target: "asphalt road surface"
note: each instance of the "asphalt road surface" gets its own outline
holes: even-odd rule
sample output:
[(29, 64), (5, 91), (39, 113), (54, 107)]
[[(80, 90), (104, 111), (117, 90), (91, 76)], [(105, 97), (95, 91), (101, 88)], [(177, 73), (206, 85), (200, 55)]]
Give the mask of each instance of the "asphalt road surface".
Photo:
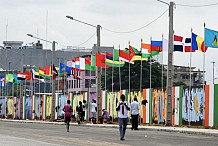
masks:
[(170, 132), (152, 131), (142, 130), (136, 131), (132, 131), (129, 129), (127, 129), (126, 136), (125, 135), (126, 141), (119, 141), (119, 133), (117, 128), (98, 128), (94, 127), (74, 126), (70, 126), (70, 133), (66, 132), (65, 125), (58, 125), (26, 123), (5, 122), (1, 121), (0, 124), (0, 146), (63, 146), (109, 146), (207, 146), (218, 145), (218, 138), (200, 135), (187, 134), (181, 133)]

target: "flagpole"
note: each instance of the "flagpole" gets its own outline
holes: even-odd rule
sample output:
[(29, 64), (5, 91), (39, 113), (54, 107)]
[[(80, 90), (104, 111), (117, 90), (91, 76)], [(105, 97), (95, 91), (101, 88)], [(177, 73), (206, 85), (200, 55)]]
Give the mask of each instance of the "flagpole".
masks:
[[(106, 67), (106, 60), (105, 63), (105, 95), (106, 93), (106, 70), (107, 72)], [(105, 61), (106, 59), (106, 51), (105, 53)]]
[[(131, 71), (130, 66), (131, 68), (130, 63), (131, 59), (130, 58), (130, 49), (129, 51), (129, 99), (130, 97), (130, 88), (131, 84), (130, 86), (131, 83), (130, 78), (130, 69)], [(130, 46), (130, 40), (129, 42), (129, 48)]]
[[(59, 66), (59, 75), (61, 71), (62, 74), (62, 68), (60, 66), (60, 58), (58, 58)], [(59, 92), (59, 84), (60, 76), (58, 76), (58, 94)]]
[[(164, 60), (164, 56), (163, 43), (162, 46), (162, 73), (161, 77), (162, 75), (161, 80), (161, 84), (162, 92), (163, 94), (163, 79), (164, 71), (163, 73), (164, 69), (164, 65), (163, 64)], [(163, 33), (162, 36), (162, 44), (164, 40), (163, 41), (164, 37), (163, 39)]]
[[(140, 88), (141, 98), (142, 96), (142, 45), (140, 49), (141, 55), (141, 60), (140, 73)], [(141, 40), (141, 45), (142, 43), (142, 38)]]
[[(204, 120), (205, 112), (204, 114), (205, 110), (205, 103), (204, 105), (205, 99), (205, 54), (206, 50), (205, 43), (204, 43), (203, 58), (203, 113), (202, 124), (204, 128)], [(205, 29), (206, 25), (204, 22), (204, 40), (205, 38)]]
[[(112, 87), (112, 102), (113, 100), (112, 105), (112, 121), (113, 123), (114, 115), (114, 100), (113, 87), (114, 87), (113, 78), (114, 67), (112, 65), (112, 85), (111, 83)], [(114, 45), (113, 47), (113, 63), (114, 61)], [(120, 65), (119, 64), (119, 66), (120, 66)], [(109, 106), (109, 108), (110, 108), (110, 107)]]
[[(152, 61), (151, 63), (152, 60), (151, 59), (152, 57), (150, 53), (150, 59), (149, 57), (150, 65), (150, 92), (151, 90), (151, 80), (152, 82), (151, 77), (151, 69), (152, 65), (151, 67)], [(152, 50), (151, 48), (150, 52), (151, 54)], [(150, 42), (152, 39), (153, 38), (150, 38)], [(152, 46), (150, 47), (152, 48)]]
[[(190, 77), (188, 78), (190, 78), (189, 89), (189, 96), (191, 100), (191, 74), (192, 70), (191, 69), (192, 63), (191, 59), (192, 61), (192, 44), (189, 51), (190, 51), (190, 71), (189, 69), (190, 73)], [(192, 27), (191, 29), (191, 36), (192, 34)], [(191, 45), (192, 43), (192, 36), (191, 38)], [(189, 118), (190, 116), (190, 109), (189, 111)], [(190, 117), (189, 119), (189, 126), (190, 124)]]
[[(122, 88), (121, 87), (121, 75), (120, 64), (119, 66), (119, 78), (120, 90), (120, 92)], [(120, 44), (119, 46), (119, 51), (120, 49)], [(120, 58), (119, 60), (119, 65), (120, 63)], [(120, 55), (120, 54), (119, 53), (119, 55)]]

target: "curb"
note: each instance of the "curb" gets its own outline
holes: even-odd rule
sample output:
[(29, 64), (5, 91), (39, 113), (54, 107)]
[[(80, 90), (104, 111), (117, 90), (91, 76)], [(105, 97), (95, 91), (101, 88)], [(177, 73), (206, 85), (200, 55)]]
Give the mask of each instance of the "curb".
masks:
[[(139, 130), (155, 131), (172, 132), (182, 133), (189, 134), (194, 134), (207, 136), (211, 136), (218, 137), (218, 130), (208, 129), (204, 129), (186, 128), (168, 127), (149, 126), (140, 126), (139, 124)], [(16, 120), (0, 119), (0, 121), (5, 122), (11, 122), (28, 123), (42, 124), (59, 125), (65, 125), (65, 123), (63, 122), (56, 122), (42, 121), (24, 120)], [(70, 123), (70, 125), (74, 126), (89, 127), (106, 128), (118, 128), (118, 125), (104, 124), (88, 124), (90, 123), (84, 124)], [(127, 125), (127, 129), (131, 129), (131, 125)]]

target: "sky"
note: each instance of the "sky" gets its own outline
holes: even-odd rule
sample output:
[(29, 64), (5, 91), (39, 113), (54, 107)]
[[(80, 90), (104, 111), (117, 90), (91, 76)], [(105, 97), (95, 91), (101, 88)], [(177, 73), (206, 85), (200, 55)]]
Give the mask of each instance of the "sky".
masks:
[[(152, 40), (161, 40), (163, 35), (167, 40), (168, 36), (168, 6), (155, 0), (72, 0), (0, 0), (1, 7), (0, 10), (0, 46), (2, 46), (7, 36), (7, 40), (11, 40), (23, 41), (25, 45), (36, 41), (35, 39), (31, 38), (26, 35), (28, 33), (41, 38), (49, 40), (58, 42), (57, 49), (67, 48), (65, 46), (75, 46), (87, 48), (92, 48), (93, 44), (96, 44), (96, 28), (65, 18), (68, 15), (80, 20), (95, 25), (101, 25), (101, 46), (111, 46), (124, 48), (128, 47), (128, 41), (133, 46), (140, 49), (140, 42), (142, 38), (144, 43), (149, 43), (152, 36)], [(191, 36), (191, 27), (193, 32), (203, 37), (204, 35), (204, 21), (207, 27), (218, 31), (218, 19), (216, 19), (218, 5), (207, 7), (189, 7), (181, 6), (178, 4), (193, 5), (201, 5), (217, 3), (217, 0), (191, 0), (175, 0), (174, 19), (174, 31), (176, 35), (182, 36), (185, 38)], [(205, 67), (206, 71), (206, 80), (211, 83), (212, 75), (212, 66), (211, 61), (216, 61), (215, 66), (218, 66), (218, 58), (216, 54), (218, 54), (218, 50), (210, 47), (206, 53)], [(174, 64), (189, 66), (189, 53), (176, 53), (174, 55)], [(192, 65), (199, 69), (203, 70), (203, 55), (200, 51), (192, 54)], [(134, 32), (130, 31), (135, 30), (147, 25), (161, 15), (164, 14), (160, 18), (146, 27)], [(44, 47), (51, 48), (51, 44), (47, 43), (43, 43)], [(164, 63), (167, 64), (167, 54), (164, 54)], [(130, 32), (128, 33), (115, 33), (110, 31), (123, 32)], [(168, 4), (171, 0), (165, 0)], [(214, 81), (218, 84), (218, 79)]]

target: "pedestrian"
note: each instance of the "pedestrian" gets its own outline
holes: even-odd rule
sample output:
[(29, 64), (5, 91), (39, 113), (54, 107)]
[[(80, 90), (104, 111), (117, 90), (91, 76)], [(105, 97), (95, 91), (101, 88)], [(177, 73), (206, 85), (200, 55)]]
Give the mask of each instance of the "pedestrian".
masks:
[(82, 121), (83, 123), (83, 106), (81, 101), (79, 101), (79, 105), (76, 107), (77, 115), (77, 121), (79, 125)]
[(138, 102), (136, 95), (133, 100), (134, 100), (131, 104), (131, 112), (132, 122), (132, 126), (131, 130), (134, 130), (132, 129), (137, 130), (138, 130), (138, 120), (139, 114), (140, 106)]
[(118, 111), (118, 116), (119, 128), (120, 136), (120, 140), (125, 140), (124, 138), (126, 130), (128, 119), (128, 111), (130, 111), (130, 106), (128, 102), (126, 101), (125, 100), (125, 95), (122, 94), (120, 97), (120, 101), (117, 104), (116, 111)]
[(91, 120), (92, 118), (92, 123), (95, 124), (96, 122), (96, 117), (97, 107), (96, 100), (93, 99), (91, 106), (92, 117)]
[(69, 131), (69, 122), (71, 121), (72, 111), (73, 113), (72, 106), (70, 104), (70, 100), (67, 100), (67, 104), (65, 104), (63, 109), (65, 116), (64, 114), (66, 126), (67, 130), (68, 133)]

